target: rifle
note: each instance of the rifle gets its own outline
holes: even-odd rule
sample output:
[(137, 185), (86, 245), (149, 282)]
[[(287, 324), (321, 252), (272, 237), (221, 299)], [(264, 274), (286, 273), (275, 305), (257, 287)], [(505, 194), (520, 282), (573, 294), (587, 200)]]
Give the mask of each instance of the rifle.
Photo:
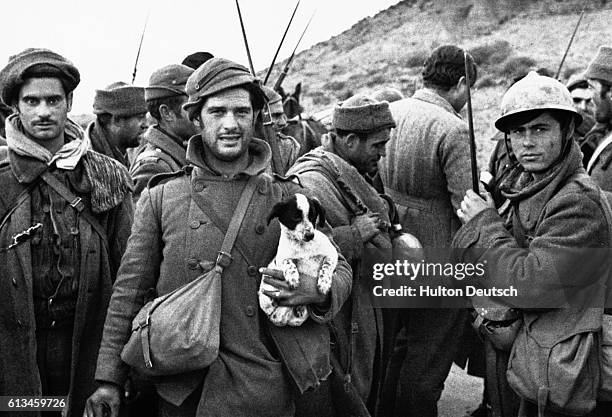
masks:
[(267, 72), (262, 85), (266, 85), (273, 68), (277, 58), (279, 52), (282, 46), (285, 39), (287, 33), (294, 17), (300, 3), (300, 0), (298, 0), (294, 10), (292, 14), (288, 24), (282, 37), (274, 56), (270, 65)]
[(479, 194), (478, 173), (476, 155), (476, 147), (473, 123), (473, 114), (471, 96), (470, 88), (471, 86), (471, 82), (469, 68), (468, 52), (464, 50), (464, 57), (465, 79), (467, 90), (467, 103), (468, 121), (470, 145), (471, 172), (472, 174), (472, 188), (475, 193)]
[(583, 1), (583, 7), (578, 20), (576, 24), (573, 32), (566, 49), (554, 78), (558, 80), (562, 68), (568, 53), (570, 49), (582, 19), (585, 13), (586, 8), (587, 0)]
[(294, 49), (290, 57), (287, 61), (285, 66), (275, 84), (273, 89), (278, 92), (284, 80), (288, 73), (289, 68), (295, 55), (296, 51), (314, 16), (316, 11), (311, 15), (311, 16)]
[(134, 84), (135, 78), (136, 78), (137, 68), (138, 63), (142, 45), (150, 13), (150, 8), (146, 16), (144, 25), (143, 30), (141, 34), (139, 45), (136, 57), (133, 71), (131, 84)]
[[(265, 140), (270, 146), (272, 154), (272, 168), (273, 172), (282, 175), (285, 173), (281, 159), (281, 155), (276, 133), (273, 126), (270, 109), (266, 99), (265, 105), (267, 108), (267, 113), (262, 111), (263, 131)], [(255, 79), (255, 81), (261, 88), (261, 82), (256, 76), (252, 60), (245, 29), (240, 7), (239, 0), (236, 0), (236, 4), (244, 42), (250, 66), (251, 73)]]

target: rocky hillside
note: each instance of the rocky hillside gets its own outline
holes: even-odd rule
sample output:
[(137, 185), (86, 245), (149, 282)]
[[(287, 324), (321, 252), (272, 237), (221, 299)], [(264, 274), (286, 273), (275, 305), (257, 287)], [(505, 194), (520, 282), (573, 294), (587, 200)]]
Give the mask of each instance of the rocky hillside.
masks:
[[(372, 17), (361, 20), (347, 31), (298, 54), (283, 85), (286, 91), (291, 91), (296, 83), (302, 82), (302, 103), (310, 114), (326, 108), (358, 92), (368, 92), (384, 86), (394, 86), (409, 96), (420, 84), (419, 75), (422, 63), (432, 49), (441, 44), (454, 43), (469, 49), (479, 65), (479, 77), (473, 97), (476, 133), (479, 144), (479, 159), (485, 162), (492, 146), (488, 139), (493, 133), (492, 123), (497, 114), (499, 102), (509, 80), (530, 68), (543, 67), (556, 71), (585, 1), (564, 0), (442, 0), (436, 1), (404, 0)], [(577, 70), (584, 69), (600, 45), (611, 42), (612, 36), (612, 10), (604, 0), (586, 1), (586, 11), (561, 75), (564, 79)], [(280, 63), (274, 71), (279, 71), (285, 63)]]

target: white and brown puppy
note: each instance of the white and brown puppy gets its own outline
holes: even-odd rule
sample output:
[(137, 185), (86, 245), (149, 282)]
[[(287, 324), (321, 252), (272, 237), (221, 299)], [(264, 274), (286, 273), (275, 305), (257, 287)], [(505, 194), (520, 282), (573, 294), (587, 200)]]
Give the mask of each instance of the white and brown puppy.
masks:
[[(281, 231), (277, 253), (268, 268), (282, 270), (284, 278), (290, 288), (297, 288), (300, 284), (300, 279), (316, 278), (316, 288), (321, 294), (326, 295), (330, 292), (332, 277), (338, 261), (338, 254), (335, 248), (326, 235), (316, 229), (315, 225), (323, 226), (325, 222), (325, 213), (323, 208), (317, 200), (298, 193), (274, 206), (268, 218), (268, 225), (275, 217), (279, 220)], [(290, 307), (278, 305), (277, 301), (268, 296), (264, 292), (273, 293), (279, 291), (273, 286), (262, 281), (259, 290), (259, 300), (260, 306), (274, 324), (278, 326), (300, 326), (308, 317), (308, 312), (305, 306)]]

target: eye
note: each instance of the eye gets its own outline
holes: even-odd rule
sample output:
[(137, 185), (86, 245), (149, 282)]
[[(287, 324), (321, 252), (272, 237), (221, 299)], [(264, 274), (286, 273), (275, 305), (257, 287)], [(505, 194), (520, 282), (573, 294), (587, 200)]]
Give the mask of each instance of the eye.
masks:
[(34, 106), (38, 104), (38, 99), (31, 97), (25, 97), (23, 100), (26, 104), (30, 106)]

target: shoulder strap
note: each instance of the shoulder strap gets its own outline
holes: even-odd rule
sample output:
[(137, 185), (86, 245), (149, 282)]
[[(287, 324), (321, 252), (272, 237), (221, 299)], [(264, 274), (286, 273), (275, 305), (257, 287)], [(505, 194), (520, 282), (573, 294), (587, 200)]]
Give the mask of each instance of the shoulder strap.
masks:
[(52, 174), (48, 171), (44, 171), (40, 176), (42, 179), (74, 208), (84, 220), (88, 222), (100, 237), (103, 242), (108, 251), (107, 234), (103, 227), (87, 208), (80, 197), (77, 196)]
[(326, 170), (321, 168), (313, 167), (309, 168), (298, 172), (297, 174), (299, 179), (299, 175), (308, 172), (315, 172), (319, 173), (328, 179), (329, 183), (333, 185), (341, 196), (341, 202), (344, 207), (351, 213), (358, 215), (362, 214), (367, 211), (367, 208), (360, 207), (355, 201), (352, 205), (350, 201), (354, 200), (353, 196), (350, 196), (346, 190), (339, 186), (337, 178), (333, 178), (331, 174)]
[(38, 177), (37, 179), (31, 182), (17, 197), (14, 204), (5, 212), (0, 220), (0, 230), (3, 228), (7, 221), (16, 209), (26, 200), (30, 193), (40, 181)]
[(602, 152), (612, 143), (612, 134), (611, 134), (606, 137), (604, 141), (598, 145), (587, 165), (587, 173), (590, 174), (596, 161), (597, 161)]

